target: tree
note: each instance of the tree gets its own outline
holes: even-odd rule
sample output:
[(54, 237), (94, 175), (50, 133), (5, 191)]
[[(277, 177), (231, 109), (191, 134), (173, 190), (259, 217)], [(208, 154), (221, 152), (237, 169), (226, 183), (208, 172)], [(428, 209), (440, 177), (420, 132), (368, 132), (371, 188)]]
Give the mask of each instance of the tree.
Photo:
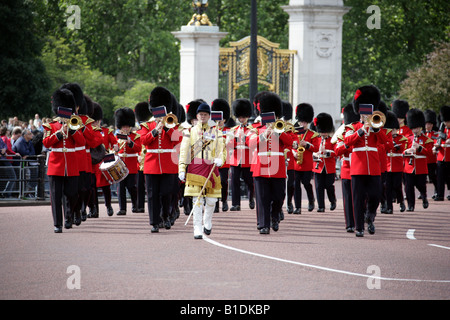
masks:
[(450, 105), (450, 42), (438, 44), (434, 51), (427, 56), (427, 60), (419, 67), (414, 70), (408, 72), (408, 77), (401, 83), (400, 92), (401, 98), (408, 100), (411, 106), (419, 108), (423, 110), (431, 109), (439, 113), (439, 108), (444, 105)]
[(17, 116), (22, 120), (26, 120), (36, 113), (46, 114), (45, 110), (50, 106), (50, 99), (48, 92), (50, 86), (50, 82), (43, 64), (40, 58), (42, 46), (38, 38), (34, 33), (34, 28), (32, 12), (32, 4), (28, 1), (10, 1), (0, 3), (0, 46), (0, 116), (3, 118)]

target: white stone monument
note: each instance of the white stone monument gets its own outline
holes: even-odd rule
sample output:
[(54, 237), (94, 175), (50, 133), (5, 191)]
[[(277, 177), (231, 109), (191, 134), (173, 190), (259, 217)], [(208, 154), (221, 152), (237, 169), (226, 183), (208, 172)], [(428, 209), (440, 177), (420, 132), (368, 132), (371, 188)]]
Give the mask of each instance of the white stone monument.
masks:
[(202, 25), (200, 26), (182, 26), (180, 31), (171, 33), (180, 40), (180, 92), (179, 103), (185, 106), (194, 99), (203, 99), (209, 104), (218, 97), (219, 79), (219, 41), (228, 34), (219, 31), (219, 27), (215, 26)]
[(348, 12), (350, 8), (344, 6), (342, 0), (290, 0), (289, 5), (281, 7), (289, 14), (289, 49), (298, 51), (294, 59), (293, 102), (294, 107), (300, 103), (305, 102), (312, 104), (316, 115), (321, 112), (330, 113), (338, 126), (341, 122), (340, 114), (341, 106), (342, 35), (343, 15)]

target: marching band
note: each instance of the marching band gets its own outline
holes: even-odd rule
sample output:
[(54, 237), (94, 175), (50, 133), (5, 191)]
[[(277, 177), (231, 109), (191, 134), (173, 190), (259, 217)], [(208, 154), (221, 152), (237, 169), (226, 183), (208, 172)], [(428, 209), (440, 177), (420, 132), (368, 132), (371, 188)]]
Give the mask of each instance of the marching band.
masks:
[[(425, 210), (429, 205), (426, 183), (428, 177), (434, 188), (433, 201), (444, 201), (445, 185), (450, 190), (450, 106), (441, 107), (438, 114), (430, 110), (423, 111), (410, 107), (407, 101), (395, 100), (389, 109), (383, 101), (377, 87), (369, 85), (358, 88), (351, 103), (342, 108), (343, 123), (336, 131), (331, 114), (321, 112), (314, 117), (314, 107), (307, 103), (299, 103), (294, 111), (290, 103), (281, 100), (276, 93), (265, 91), (259, 92), (252, 101), (240, 98), (229, 104), (225, 99), (216, 99), (209, 104), (201, 99), (191, 101), (184, 109), (170, 91), (163, 87), (154, 87), (147, 102), (138, 103), (134, 109), (124, 107), (115, 111), (116, 131), (101, 127), (103, 113), (100, 105), (85, 95), (77, 83), (66, 83), (53, 93), (51, 103), (55, 118), (51, 123), (45, 124), (44, 146), (50, 150), (47, 160), (54, 233), (59, 233), (99, 214), (97, 189), (101, 188), (108, 217), (113, 215), (110, 188), (116, 185), (120, 209), (115, 215), (125, 215), (127, 211), (127, 191), (131, 199), (132, 212), (145, 212), (145, 200), (152, 233), (157, 233), (161, 227), (169, 230), (179, 215), (179, 207), (183, 207), (188, 222), (192, 216), (194, 238), (199, 239), (212, 233), (213, 213), (219, 212), (219, 198), (224, 212), (241, 210), (241, 178), (245, 183), (250, 209), (256, 211), (256, 224), (260, 234), (270, 234), (270, 230), (277, 232), (284, 217), (282, 207), (285, 202), (289, 214), (300, 214), (302, 205), (302, 185), (306, 192), (309, 212), (315, 209), (317, 200), (317, 212), (325, 212), (325, 190), (332, 210), (336, 210), (337, 198), (335, 190), (336, 168), (340, 168), (345, 230), (363, 238), (365, 229), (371, 234), (375, 233), (375, 220), (379, 206), (381, 213), (393, 214), (395, 201), (400, 205), (400, 211), (415, 211), (416, 187)], [(257, 117), (249, 123), (253, 114), (252, 103)], [(231, 207), (226, 203), (231, 190)], [(88, 206), (92, 213), (86, 215)]]

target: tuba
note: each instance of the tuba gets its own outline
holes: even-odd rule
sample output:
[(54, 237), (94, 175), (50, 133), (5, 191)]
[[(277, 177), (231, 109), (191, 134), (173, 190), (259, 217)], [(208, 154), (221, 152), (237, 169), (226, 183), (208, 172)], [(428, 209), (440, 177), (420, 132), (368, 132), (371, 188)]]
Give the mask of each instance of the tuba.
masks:
[(386, 122), (386, 118), (384, 114), (382, 112), (378, 111), (374, 111), (372, 115), (367, 119), (370, 126), (375, 129), (382, 128)]

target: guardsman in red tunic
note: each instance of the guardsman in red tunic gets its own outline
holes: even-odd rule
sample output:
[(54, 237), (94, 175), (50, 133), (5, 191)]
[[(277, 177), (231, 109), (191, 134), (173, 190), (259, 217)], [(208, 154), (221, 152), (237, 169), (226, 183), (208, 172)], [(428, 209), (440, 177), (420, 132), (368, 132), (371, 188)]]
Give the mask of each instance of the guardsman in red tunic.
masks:
[[(300, 103), (296, 108), (296, 118), (297, 122), (295, 126), (296, 132), (296, 136), (293, 150), (294, 160), (295, 179), (294, 190), (294, 199), (295, 207), (294, 214), (301, 214), (302, 194), (301, 185), (305, 188), (308, 200), (308, 211), (312, 211), (314, 208), (315, 199), (313, 189), (311, 182), (313, 175), (313, 169), (315, 165), (313, 158), (313, 153), (319, 151), (320, 138), (318, 133), (308, 128), (308, 124), (312, 122), (314, 117), (314, 111), (313, 106), (307, 103)], [(301, 155), (297, 153), (299, 148), (303, 148), (304, 150)]]
[(331, 136), (334, 131), (333, 119), (328, 113), (320, 113), (314, 120), (314, 124), (320, 136), (320, 142), (318, 151), (314, 154), (317, 160), (314, 168), (313, 168), (318, 206), (317, 212), (325, 212), (325, 190), (326, 190), (328, 198), (331, 204), (330, 209), (332, 212), (336, 207), (336, 197), (334, 183), (336, 175), (336, 163), (335, 144), (331, 140), (332, 136)]
[[(138, 157), (138, 161), (139, 165), (137, 177), (137, 208), (136, 212), (141, 213), (145, 213), (145, 202), (146, 192), (144, 171), (144, 165), (146, 150), (145, 146), (142, 143), (141, 151)], [(146, 129), (141, 125), (150, 120), (152, 115), (150, 111), (148, 101), (137, 103), (134, 110), (136, 119), (139, 125), (137, 132), (142, 137), (142, 131)]]
[[(79, 174), (77, 157), (74, 157), (76, 147), (85, 145), (85, 140), (81, 130), (73, 130), (68, 127), (67, 123), (64, 123), (61, 118), (57, 118), (57, 120), (44, 125), (45, 134), (44, 135), (43, 144), (46, 148), (51, 149), (48, 159), (48, 167), (47, 174), (49, 179), (51, 203), (54, 226), (54, 232), (58, 233), (62, 232), (62, 218), (63, 196), (67, 199), (68, 204), (65, 213), (65, 228), (72, 228), (73, 212), (77, 201), (78, 181)], [(58, 115), (58, 107), (62, 107), (72, 109), (72, 113), (76, 115), (76, 103), (73, 95), (70, 90), (64, 89), (58, 89), (52, 96), (52, 108), (54, 113)]]
[[(96, 164), (93, 164), (93, 169), (95, 176), (96, 188), (94, 189), (101, 188), (105, 201), (105, 205), (108, 216), (112, 216), (114, 212), (111, 203), (111, 186), (110, 184), (100, 170), (100, 165), (104, 162), (102, 161)], [(101, 127), (101, 134), (103, 139), (102, 143), (105, 149), (106, 153), (114, 152), (118, 152), (118, 147), (117, 140), (114, 134), (114, 130), (106, 127)], [(94, 120), (93, 127), (100, 127), (102, 122), (103, 114), (102, 108), (99, 104), (94, 102), (94, 112), (92, 117)], [(97, 215), (92, 217), (98, 217), (99, 208), (98, 201), (98, 196), (97, 191), (94, 196), (94, 206), (96, 207), (96, 211)], [(91, 212), (95, 212), (92, 209)]]
[[(445, 105), (440, 108), (440, 117), (441, 123), (439, 136), (435, 144), (434, 150), (435, 154), (437, 151), (437, 194), (434, 200), (437, 201), (444, 201), (445, 186), (446, 184), (449, 191), (450, 189), (450, 106)], [(450, 200), (450, 195), (448, 195), (446, 199)]]
[[(392, 148), (392, 134), (391, 130), (388, 130), (383, 127), (380, 127), (380, 134), (386, 134), (386, 144), (380, 144), (377, 146), (379, 154), (380, 161), (381, 179), (380, 202), (380, 213), (387, 213), (386, 192), (386, 185), (387, 165), (387, 161), (386, 150)], [(379, 107), (375, 110), (382, 112), (386, 116), (387, 111), (387, 107), (384, 101), (380, 101)]]
[(119, 215), (126, 215), (127, 208), (126, 190), (130, 195), (132, 207), (132, 212), (136, 212), (137, 208), (137, 180), (136, 178), (139, 166), (138, 159), (139, 154), (141, 151), (141, 144), (140, 135), (132, 130), (135, 126), (135, 115), (133, 110), (127, 107), (123, 107), (115, 111), (115, 124), (117, 129), (119, 130), (116, 134), (116, 138), (118, 142), (118, 155), (126, 166), (129, 172), (127, 176), (119, 182), (118, 190), (119, 210), (116, 214)]
[[(350, 173), (352, 178), (352, 192), (353, 206), (355, 221), (356, 237), (364, 237), (364, 221), (368, 221), (368, 230), (370, 234), (375, 233), (374, 221), (380, 198), (381, 178), (381, 173), (377, 145), (385, 143), (386, 135), (382, 134), (378, 134), (380, 130), (370, 126), (367, 115), (361, 115), (361, 123), (354, 126), (354, 130), (347, 130), (344, 137), (344, 144), (352, 148)], [(360, 110), (360, 104), (369, 104), (376, 108), (380, 102), (381, 98), (378, 88), (372, 85), (359, 87), (356, 92), (353, 101), (354, 112), (359, 114)], [(367, 209), (367, 217), (365, 215)]]
[(251, 163), (249, 143), (249, 136), (252, 126), (248, 125), (248, 120), (252, 115), (251, 102), (247, 99), (236, 99), (232, 104), (233, 113), (239, 124), (233, 127), (229, 131), (229, 136), (227, 140), (227, 148), (230, 160), (231, 176), (231, 182), (232, 204), (230, 211), (240, 211), (241, 198), (240, 189), (240, 178), (242, 178), (248, 189), (248, 196), (250, 209), (254, 209), (255, 205), (254, 198), (254, 186), (252, 174), (250, 170)]
[[(232, 126), (233, 128), (236, 124), (235, 121), (230, 117), (231, 113), (230, 107), (227, 101), (219, 98), (214, 100), (211, 104), (211, 111), (222, 111), (223, 115), (223, 120), (216, 123), (219, 130), (223, 133), (223, 141), (226, 141), (227, 137), (227, 134), (229, 134)], [(229, 209), (227, 201), (228, 195), (228, 181), (230, 165), (230, 158), (227, 153), (227, 159), (223, 165), (219, 169), (221, 180), (221, 191), (222, 211), (226, 212)], [(214, 212), (219, 212), (219, 201), (216, 201), (215, 208)]]
[[(256, 152), (256, 161), (253, 170), (253, 175), (255, 179), (255, 190), (258, 221), (258, 226), (260, 230), (260, 234), (269, 234), (271, 225), (274, 231), (277, 231), (279, 227), (279, 213), (281, 210), (285, 196), (285, 188), (286, 172), (284, 150), (292, 148), (293, 142), (291, 136), (284, 132), (277, 133), (271, 124), (265, 124), (257, 128), (252, 129), (250, 140), (250, 149), (254, 148)], [(259, 97), (259, 106), (261, 114), (273, 112), (278, 119), (282, 116), (282, 102), (278, 95), (274, 93), (268, 92)]]
[(400, 205), (400, 212), (404, 212), (406, 208), (404, 203), (402, 187), (402, 179), (404, 163), (403, 157), (403, 153), (407, 145), (408, 139), (398, 133), (400, 127), (396, 115), (391, 111), (387, 111), (386, 116), (386, 122), (383, 129), (391, 130), (393, 140), (393, 144), (386, 149), (386, 166), (387, 170), (386, 179), (386, 200), (387, 210), (382, 213), (393, 214), (393, 203), (395, 199)]
[(414, 135), (408, 137), (408, 142), (407, 147), (404, 152), (405, 192), (408, 205), (407, 211), (414, 211), (415, 205), (415, 197), (414, 186), (419, 190), (423, 204), (423, 208), (427, 208), (429, 204), (427, 198), (426, 177), (428, 173), (427, 162), (427, 156), (432, 152), (433, 140), (423, 134), (422, 130), (425, 126), (425, 118), (423, 113), (421, 110), (413, 108), (407, 112), (407, 123)]
[(359, 124), (360, 116), (354, 112), (352, 104), (347, 104), (342, 111), (344, 122), (341, 127), (337, 130), (335, 134), (337, 141), (335, 149), (336, 156), (340, 157), (341, 162), (340, 175), (342, 187), (343, 204), (346, 229), (347, 232), (354, 232), (355, 228), (355, 223), (354, 219), (352, 198), (351, 179), (350, 171), (351, 153), (351, 148), (344, 144), (344, 135), (347, 130), (355, 131), (355, 125)]
[[(163, 224), (165, 229), (170, 229), (171, 225), (170, 216), (173, 197), (174, 184), (178, 184), (177, 176), (178, 172), (178, 160), (179, 154), (176, 147), (182, 139), (182, 135), (176, 126), (170, 128), (166, 125), (162, 117), (150, 119), (147, 123), (142, 123), (141, 142), (146, 148), (144, 167), (144, 172), (146, 184), (149, 216), (152, 233), (159, 232), (160, 225)], [(172, 93), (164, 87), (157, 87), (150, 92), (149, 103), (150, 111), (155, 116), (152, 110), (165, 105), (168, 115), (173, 109)]]
[[(424, 134), (429, 138), (434, 140), (433, 144), (435, 143), (438, 137), (437, 118), (436, 113), (432, 110), (429, 109), (424, 111), (425, 121), (425, 130)], [(436, 176), (437, 168), (437, 155), (433, 152), (427, 156), (428, 177), (430, 182), (434, 185), (434, 194), (432, 195), (432, 199), (436, 198), (437, 192), (437, 174)]]

